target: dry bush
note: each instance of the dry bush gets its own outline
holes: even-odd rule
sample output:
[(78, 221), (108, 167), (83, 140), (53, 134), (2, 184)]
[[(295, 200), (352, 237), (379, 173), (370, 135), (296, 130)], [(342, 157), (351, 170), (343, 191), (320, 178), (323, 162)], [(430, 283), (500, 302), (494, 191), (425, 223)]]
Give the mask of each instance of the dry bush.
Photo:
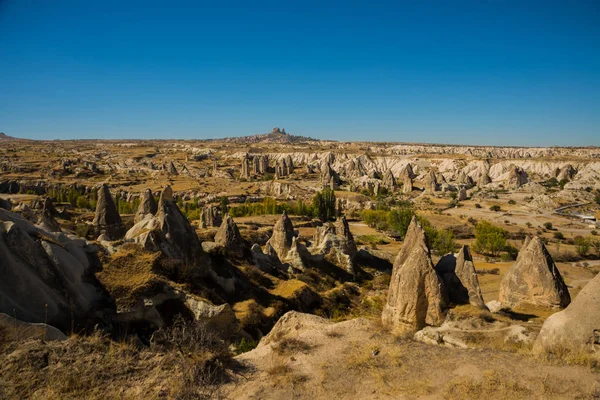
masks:
[(276, 354), (283, 355), (289, 355), (301, 352), (304, 353), (308, 353), (312, 349), (311, 345), (301, 340), (294, 338), (284, 338), (276, 343), (273, 347)]
[(66, 341), (44, 342), (37, 340), (11, 342), (1, 350), (0, 356), (5, 362), (0, 365), (0, 398), (77, 398), (94, 399), (117, 398), (147, 398), (160, 397), (182, 399), (206, 399), (218, 397), (223, 382), (228, 378), (227, 369), (234, 362), (226, 344), (219, 340), (201, 325), (176, 321), (175, 326), (162, 332), (162, 342), (147, 348), (131, 342), (114, 342), (98, 331), (89, 336), (73, 336)]
[(534, 393), (530, 388), (509, 377), (501, 377), (496, 371), (484, 371), (484, 376), (480, 379), (468, 377), (462, 377), (456, 378), (447, 383), (445, 390), (444, 397), (448, 399), (483, 398), (530, 398)]

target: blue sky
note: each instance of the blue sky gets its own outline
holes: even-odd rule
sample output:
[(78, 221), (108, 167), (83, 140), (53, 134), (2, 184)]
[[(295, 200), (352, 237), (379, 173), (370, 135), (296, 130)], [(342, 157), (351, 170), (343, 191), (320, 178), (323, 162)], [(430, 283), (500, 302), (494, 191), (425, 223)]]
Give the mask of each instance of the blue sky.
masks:
[(278, 1), (270, 2), (134, 1), (0, 0), (0, 131), (13, 136), (41, 139), (94, 138), (209, 138), (263, 133), (278, 125), (295, 134), (328, 139), (512, 145), (600, 145), (600, 1), (593, 1), (364, 1)]

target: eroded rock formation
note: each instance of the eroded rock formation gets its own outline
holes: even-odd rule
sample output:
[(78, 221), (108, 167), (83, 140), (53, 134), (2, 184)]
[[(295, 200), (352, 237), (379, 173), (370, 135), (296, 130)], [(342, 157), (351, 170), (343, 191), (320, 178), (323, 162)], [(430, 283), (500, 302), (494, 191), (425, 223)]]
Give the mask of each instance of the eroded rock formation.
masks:
[(525, 241), (513, 266), (507, 271), (500, 284), (499, 300), (503, 305), (514, 307), (526, 304), (545, 307), (566, 307), (571, 301), (568, 289), (556, 265), (541, 239), (536, 236)]
[(448, 294), (449, 301), (455, 304), (471, 304), (478, 307), (485, 308), (485, 305), (481, 291), (469, 246), (463, 245), (457, 254), (449, 254), (441, 258), (435, 268), (437, 272), (442, 279)]
[(98, 191), (98, 196), (96, 210), (93, 224), (97, 235), (105, 235), (110, 240), (117, 240), (122, 238), (125, 232), (125, 231), (122, 221), (107, 185), (103, 184)]
[(442, 282), (434, 268), (426, 241), (425, 233), (417, 219), (413, 217), (404, 240), (402, 248), (395, 260), (387, 300), (382, 315), (383, 325), (395, 331), (412, 330), (418, 330), (428, 325), (437, 326), (441, 325), (445, 319), (446, 296)]

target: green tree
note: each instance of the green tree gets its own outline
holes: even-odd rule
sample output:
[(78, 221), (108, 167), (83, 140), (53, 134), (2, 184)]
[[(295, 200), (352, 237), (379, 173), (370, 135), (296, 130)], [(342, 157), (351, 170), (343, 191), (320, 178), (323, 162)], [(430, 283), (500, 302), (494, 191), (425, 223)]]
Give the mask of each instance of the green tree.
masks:
[(495, 257), (502, 250), (506, 247), (506, 241), (507, 233), (502, 228), (494, 226), (494, 225), (486, 221), (480, 221), (475, 228), (475, 236), (476, 240), (474, 248), (477, 252), (490, 254)]
[(387, 213), (387, 223), (390, 230), (397, 232), (403, 239), (406, 234), (409, 225), (414, 214), (413, 210), (406, 208), (400, 209), (395, 209)]
[(453, 252), (457, 244), (454, 242), (453, 233), (451, 230), (443, 229), (438, 231), (436, 237), (435, 243), (433, 245), (433, 249), (440, 255), (442, 255)]
[(322, 191), (317, 192), (313, 198), (313, 208), (314, 216), (325, 222), (331, 220), (335, 218), (336, 208), (336, 197), (334, 192), (331, 188), (327, 188)]
[(226, 196), (222, 196), (220, 200), (221, 210), (222, 215), (226, 215), (229, 211), (229, 206), (228, 208), (229, 202), (228, 197)]
[(586, 256), (590, 249), (590, 240), (581, 236), (576, 236), (574, 239), (575, 248), (577, 253), (582, 257)]

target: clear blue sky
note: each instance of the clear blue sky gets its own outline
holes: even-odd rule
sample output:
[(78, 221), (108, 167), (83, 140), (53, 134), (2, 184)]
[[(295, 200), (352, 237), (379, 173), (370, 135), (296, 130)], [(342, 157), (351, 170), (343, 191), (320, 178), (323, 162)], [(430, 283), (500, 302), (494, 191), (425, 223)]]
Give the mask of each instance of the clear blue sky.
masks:
[(367, 140), (510, 145), (600, 145), (600, 1), (561, 0), (519, 1), (488, 0), (466, 1), (272, 1), (134, 1), (0, 0), (0, 131), (13, 136), (41, 139), (71, 138), (208, 138), (269, 132), (273, 126), (285, 127), (289, 133), (339, 140)]

